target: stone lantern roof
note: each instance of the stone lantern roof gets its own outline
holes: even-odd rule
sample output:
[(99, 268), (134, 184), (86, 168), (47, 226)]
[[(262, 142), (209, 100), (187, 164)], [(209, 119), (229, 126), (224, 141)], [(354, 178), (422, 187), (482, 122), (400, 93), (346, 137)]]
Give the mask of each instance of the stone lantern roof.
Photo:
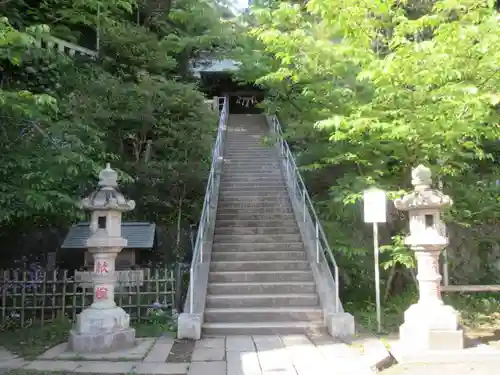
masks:
[(394, 202), (396, 209), (403, 211), (410, 211), (422, 209), (439, 209), (451, 206), (453, 203), (451, 198), (440, 191), (431, 188), (432, 180), (432, 174), (430, 169), (422, 165), (420, 165), (412, 171), (412, 185), (415, 187), (413, 192), (395, 200)]
[(80, 204), (81, 208), (92, 211), (109, 211), (111, 210), (123, 212), (130, 211), (135, 208), (135, 200), (127, 200), (118, 190), (118, 175), (115, 170), (111, 169), (110, 165), (108, 162), (105, 168), (99, 174), (99, 181), (97, 190), (92, 193), (87, 197), (82, 199)]

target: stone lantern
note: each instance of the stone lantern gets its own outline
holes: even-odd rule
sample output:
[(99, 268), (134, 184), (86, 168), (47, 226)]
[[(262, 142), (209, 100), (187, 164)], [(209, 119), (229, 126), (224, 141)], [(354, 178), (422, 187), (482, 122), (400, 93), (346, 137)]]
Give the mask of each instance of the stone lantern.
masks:
[(94, 292), (93, 303), (79, 314), (74, 328), (70, 331), (69, 344), (70, 350), (79, 353), (103, 353), (132, 348), (135, 344), (135, 330), (129, 326), (129, 315), (121, 308), (117, 306), (114, 300), (114, 289), (116, 281), (115, 260), (118, 254), (127, 244), (127, 240), (121, 237), (121, 216), (123, 212), (132, 211), (135, 207), (135, 202), (127, 199), (118, 191), (117, 174), (108, 164), (100, 173), (98, 187), (91, 195), (81, 201), (81, 208), (91, 211), (90, 226), (90, 236), (87, 240), (86, 244), (94, 260), (94, 271), (91, 276)]
[(417, 277), (419, 289), (419, 300), (404, 313), (404, 323), (400, 328), (400, 346), (411, 351), (443, 350), (462, 349), (464, 345), (463, 332), (459, 327), (459, 318), (457, 312), (450, 306), (445, 305), (441, 298), (440, 290), (441, 276), (439, 270), (439, 261), (440, 253), (448, 243), (445, 231), (445, 225), (441, 218), (441, 210), (452, 205), (451, 197), (431, 188), (432, 181), (430, 169), (420, 164), (412, 173), (413, 192), (395, 201), (395, 207), (400, 210), (409, 212), (410, 233), (404, 242), (415, 252), (418, 273)]

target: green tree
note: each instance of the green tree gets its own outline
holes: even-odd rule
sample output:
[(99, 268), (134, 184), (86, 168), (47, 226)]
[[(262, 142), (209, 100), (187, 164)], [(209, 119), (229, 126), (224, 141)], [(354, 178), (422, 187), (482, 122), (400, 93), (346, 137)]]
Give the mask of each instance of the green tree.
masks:
[[(369, 249), (359, 216), (360, 192), (369, 185), (377, 184), (395, 194), (402, 188), (409, 188), (410, 169), (420, 163), (430, 164), (442, 178), (447, 192), (452, 195), (457, 203), (450, 219), (455, 224), (470, 226), (498, 219), (497, 190), (495, 183), (499, 172), (497, 163), (499, 130), (500, 74), (498, 67), (500, 60), (500, 23), (493, 1), (480, 0), (428, 1), (362, 1), (350, 4), (334, 0), (310, 0), (305, 5), (285, 2), (255, 9), (251, 21), (253, 26), (249, 36), (255, 40), (243, 42), (241, 49), (255, 49), (252, 45), (260, 45), (262, 58), (256, 61), (245, 60), (242, 78), (252, 80), (253, 76), (245, 76), (245, 72), (268, 70), (256, 81), (268, 87), (271, 94), (265, 104), (270, 112), (277, 111), (282, 119), (300, 162), (307, 170), (311, 190), (318, 193), (317, 200), (334, 248), (346, 251), (347, 258), (354, 255), (360, 265), (358, 248)], [(388, 234), (394, 236), (404, 227), (404, 223), (395, 219)], [(314, 174), (327, 181), (328, 191), (311, 182)], [(360, 236), (352, 236), (352, 225), (359, 228)], [(366, 274), (364, 265), (356, 269), (359, 274)], [(398, 255), (401, 247), (396, 243), (394, 249)]]

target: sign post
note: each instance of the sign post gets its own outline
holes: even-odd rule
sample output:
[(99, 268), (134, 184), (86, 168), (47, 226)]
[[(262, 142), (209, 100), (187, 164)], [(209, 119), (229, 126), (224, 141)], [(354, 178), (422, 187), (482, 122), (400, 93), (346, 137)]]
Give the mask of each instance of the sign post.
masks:
[(364, 223), (373, 223), (373, 234), (374, 256), (375, 285), (376, 295), (376, 302), (377, 324), (378, 333), (382, 332), (381, 309), (380, 284), (379, 254), (378, 223), (385, 223), (387, 220), (387, 199), (385, 191), (375, 188), (371, 188), (364, 191)]

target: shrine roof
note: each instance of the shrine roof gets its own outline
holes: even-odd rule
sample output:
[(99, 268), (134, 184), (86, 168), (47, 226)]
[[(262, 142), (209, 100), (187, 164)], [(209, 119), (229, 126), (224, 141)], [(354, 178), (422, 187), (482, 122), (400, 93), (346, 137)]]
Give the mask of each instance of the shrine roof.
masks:
[(197, 61), (192, 63), (192, 71), (194, 75), (199, 77), (203, 73), (212, 73), (231, 72), (235, 72), (239, 70), (240, 62), (233, 60), (228, 59), (218, 60), (212, 59), (208, 59), (203, 61)]
[[(155, 236), (155, 224), (143, 222), (123, 222), (121, 226), (122, 232), (122, 237), (128, 240), (128, 244), (124, 248), (150, 249), (153, 247)], [(61, 248), (66, 249), (72, 248), (75, 249), (86, 249), (86, 241), (90, 235), (89, 222), (83, 222), (72, 226), (68, 232)]]

